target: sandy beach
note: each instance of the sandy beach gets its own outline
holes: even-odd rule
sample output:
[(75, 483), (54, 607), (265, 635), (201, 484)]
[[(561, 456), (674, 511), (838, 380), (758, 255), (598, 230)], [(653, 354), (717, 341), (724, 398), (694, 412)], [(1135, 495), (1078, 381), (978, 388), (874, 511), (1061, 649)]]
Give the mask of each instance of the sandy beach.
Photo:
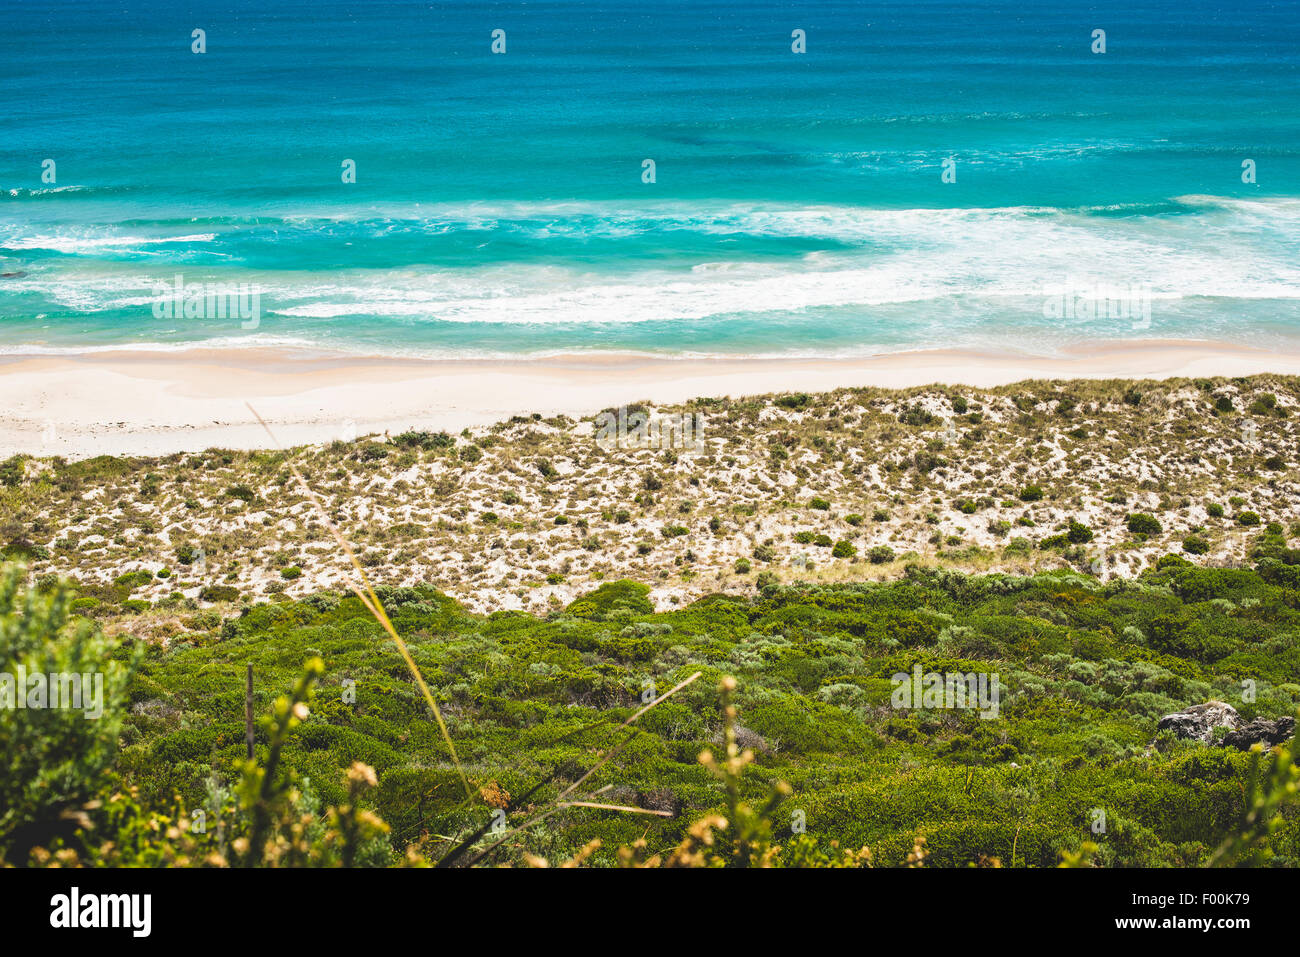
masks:
[(1300, 374), (1300, 355), (1211, 342), (1150, 340), (1091, 345), (1086, 352), (1055, 358), (942, 351), (899, 353), (852, 359), (665, 359), (609, 354), (512, 361), (427, 360), (308, 355), (266, 351), (103, 352), (74, 355), (6, 357), (0, 363), (0, 456), (26, 454), (74, 459), (104, 454), (155, 455), (217, 447), (244, 449), (265, 447), (269, 440), (245, 408), (250, 402), (274, 427), (281, 444), (311, 444), (412, 428), (459, 430), (529, 413), (583, 415), (627, 402), (675, 403), (701, 396), (731, 396), (863, 386), (899, 388), (937, 383), (985, 388), (1027, 379), (1110, 378), (1162, 378), (1205, 375)]

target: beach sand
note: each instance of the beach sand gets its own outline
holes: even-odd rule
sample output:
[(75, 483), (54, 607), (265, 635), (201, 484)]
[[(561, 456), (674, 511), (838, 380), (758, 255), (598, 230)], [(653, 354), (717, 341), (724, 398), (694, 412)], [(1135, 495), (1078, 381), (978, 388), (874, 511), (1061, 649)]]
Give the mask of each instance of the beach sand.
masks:
[(1053, 358), (944, 351), (909, 352), (850, 359), (666, 359), (606, 354), (511, 361), (431, 360), (298, 355), (262, 350), (163, 352), (102, 352), (79, 355), (11, 356), (0, 360), (0, 458), (20, 453), (73, 459), (105, 454), (156, 455), (218, 447), (245, 449), (268, 447), (270, 440), (248, 411), (248, 402), (271, 424), (281, 445), (314, 444), (412, 428), (453, 431), (534, 413), (579, 416), (629, 402), (675, 403), (700, 396), (736, 396), (787, 391), (821, 391), (850, 386), (904, 387), (936, 383), (988, 387), (1029, 379), (1234, 376), (1268, 372), (1300, 376), (1300, 355), (1211, 342), (1150, 340), (1092, 344), (1084, 351)]

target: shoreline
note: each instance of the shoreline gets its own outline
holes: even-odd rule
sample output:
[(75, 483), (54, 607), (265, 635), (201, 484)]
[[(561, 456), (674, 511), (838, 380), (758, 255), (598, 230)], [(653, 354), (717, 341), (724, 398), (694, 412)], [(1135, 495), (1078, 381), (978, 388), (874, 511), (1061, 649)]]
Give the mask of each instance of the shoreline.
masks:
[(665, 406), (704, 396), (739, 396), (791, 391), (822, 392), (845, 387), (905, 388), (935, 384), (990, 388), (1032, 379), (1156, 379), (1264, 374), (1300, 375), (1300, 355), (1203, 340), (1127, 340), (1097, 342), (1052, 358), (954, 349), (891, 353), (859, 358), (657, 358), (623, 353), (577, 354), (541, 359), (502, 360), (393, 358), (322, 354), (307, 357), (287, 350), (195, 350), (182, 353), (135, 351), (0, 356), (0, 459), (19, 454), (77, 459), (101, 455), (161, 455), (220, 447), (236, 449), (266, 448), (271, 444), (244, 404), (251, 402), (286, 447), (416, 428), (454, 432), (534, 413), (583, 417), (613, 406), (643, 401)]

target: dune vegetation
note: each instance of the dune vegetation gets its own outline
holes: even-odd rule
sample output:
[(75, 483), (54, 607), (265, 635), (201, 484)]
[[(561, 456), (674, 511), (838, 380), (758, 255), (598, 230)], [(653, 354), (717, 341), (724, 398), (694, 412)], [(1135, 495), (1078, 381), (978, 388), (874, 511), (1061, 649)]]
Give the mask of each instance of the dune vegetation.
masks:
[[(331, 593), (249, 606), (233, 617), (192, 614), (189, 631), (167, 644), (105, 639), (70, 612), (70, 595), (48, 582), (24, 592), (13, 570), (3, 591), (4, 658), (57, 654), (67, 670), (110, 669), (116, 691), (105, 721), (29, 726), (35, 711), (0, 711), (10, 782), (0, 834), (8, 863), (209, 864), (588, 863), (837, 865), (1046, 866), (1081, 860), (1107, 866), (1204, 865), (1230, 840), (1233, 860), (1293, 866), (1300, 858), (1300, 818), (1286, 801), (1296, 787), (1286, 747), (1262, 755), (1156, 734), (1159, 716), (1212, 698), (1234, 703), (1244, 717), (1292, 714), (1300, 703), (1300, 571), (1293, 552), (1264, 540), (1258, 569), (1204, 569), (1173, 556), (1137, 579), (1106, 582), (1075, 572), (975, 576), (914, 568), (892, 583), (768, 586), (751, 596), (711, 595), (681, 609), (654, 612), (643, 584), (610, 582), (544, 618), (516, 611), (477, 615), (430, 587), (375, 590), (439, 705), (456, 759), (397, 648), (358, 597)], [(920, 664), (926, 671), (997, 673), (1003, 689), (998, 714), (893, 706), (891, 676)], [(23, 765), (63, 749), (59, 789), (38, 785)], [(245, 760), (245, 675), (251, 664), (257, 725), (254, 761)], [(1266, 798), (1280, 805), (1252, 825), (1246, 817)], [(44, 641), (14, 641), (35, 629)]]
[[(8, 460), (0, 470), (7, 566), (0, 580), (0, 673), (102, 675), (102, 716), (0, 700), (0, 859), (10, 865), (193, 865), (1132, 866), (1300, 863), (1293, 741), (1243, 751), (1223, 727), (1199, 741), (1156, 727), (1163, 716), (1212, 701), (1230, 704), (1243, 722), (1294, 716), (1300, 704), (1300, 552), (1294, 481), (1296, 382), (1266, 377), (1153, 383), (1025, 383), (999, 390), (860, 390), (692, 402), (712, 416), (705, 450), (600, 448), (587, 421), (523, 419), (458, 437), (419, 432), (282, 452), (208, 452), (164, 459)], [(899, 698), (902, 675), (962, 676), (997, 689), (993, 703)]]
[[(122, 610), (177, 609), (306, 595), (343, 584), (336, 546), (288, 471), (290, 462), (300, 469), (332, 520), (347, 532), (372, 580), (391, 585), (433, 584), (475, 611), (524, 610), (545, 615), (609, 580), (644, 581), (656, 608), (677, 607), (714, 592), (752, 594), (756, 580), (833, 582), (894, 579), (912, 562), (963, 570), (1025, 573), (1064, 568), (1131, 577), (1171, 551), (1210, 565), (1243, 564), (1249, 539), (1262, 523), (1297, 523), (1300, 383), (1290, 377), (1258, 376), (1240, 379), (1029, 382), (988, 390), (934, 386), (697, 400), (680, 407), (638, 407), (653, 417), (684, 413), (702, 416), (702, 450), (601, 446), (591, 419), (523, 417), (454, 435), (417, 430), (283, 452), (219, 450), (157, 458), (39, 459), (19, 456), (0, 463), (0, 555), (80, 582), (83, 614), (113, 620)], [(132, 622), (137, 635), (165, 639), (174, 623), (165, 616)]]

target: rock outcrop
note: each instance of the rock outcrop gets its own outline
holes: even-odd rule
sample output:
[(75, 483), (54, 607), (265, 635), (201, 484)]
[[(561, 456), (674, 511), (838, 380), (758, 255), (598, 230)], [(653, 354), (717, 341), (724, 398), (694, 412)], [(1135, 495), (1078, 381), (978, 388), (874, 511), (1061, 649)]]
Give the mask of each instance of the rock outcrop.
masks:
[(1262, 744), (1267, 749), (1287, 741), (1295, 734), (1296, 718), (1283, 716), (1274, 720), (1258, 718), (1225, 735), (1221, 742), (1225, 746), (1233, 747), (1243, 750), (1249, 750), (1256, 743)]
[[(1296, 718), (1286, 716), (1275, 719), (1258, 718), (1246, 723), (1232, 706), (1220, 701), (1211, 701), (1206, 703), (1192, 706), (1182, 711), (1163, 716), (1158, 723), (1158, 730), (1169, 730), (1178, 738), (1198, 741), (1202, 743), (1247, 750), (1257, 743), (1269, 748), (1287, 741), (1295, 734)], [(1227, 728), (1228, 732), (1216, 741), (1214, 730), (1221, 727)]]
[(1213, 743), (1214, 728), (1226, 727), (1234, 731), (1242, 727), (1243, 723), (1238, 712), (1231, 706), (1221, 701), (1211, 701), (1206, 703), (1192, 706), (1182, 711), (1163, 716), (1158, 723), (1158, 730), (1170, 730), (1179, 738), (1195, 740), (1208, 744)]

